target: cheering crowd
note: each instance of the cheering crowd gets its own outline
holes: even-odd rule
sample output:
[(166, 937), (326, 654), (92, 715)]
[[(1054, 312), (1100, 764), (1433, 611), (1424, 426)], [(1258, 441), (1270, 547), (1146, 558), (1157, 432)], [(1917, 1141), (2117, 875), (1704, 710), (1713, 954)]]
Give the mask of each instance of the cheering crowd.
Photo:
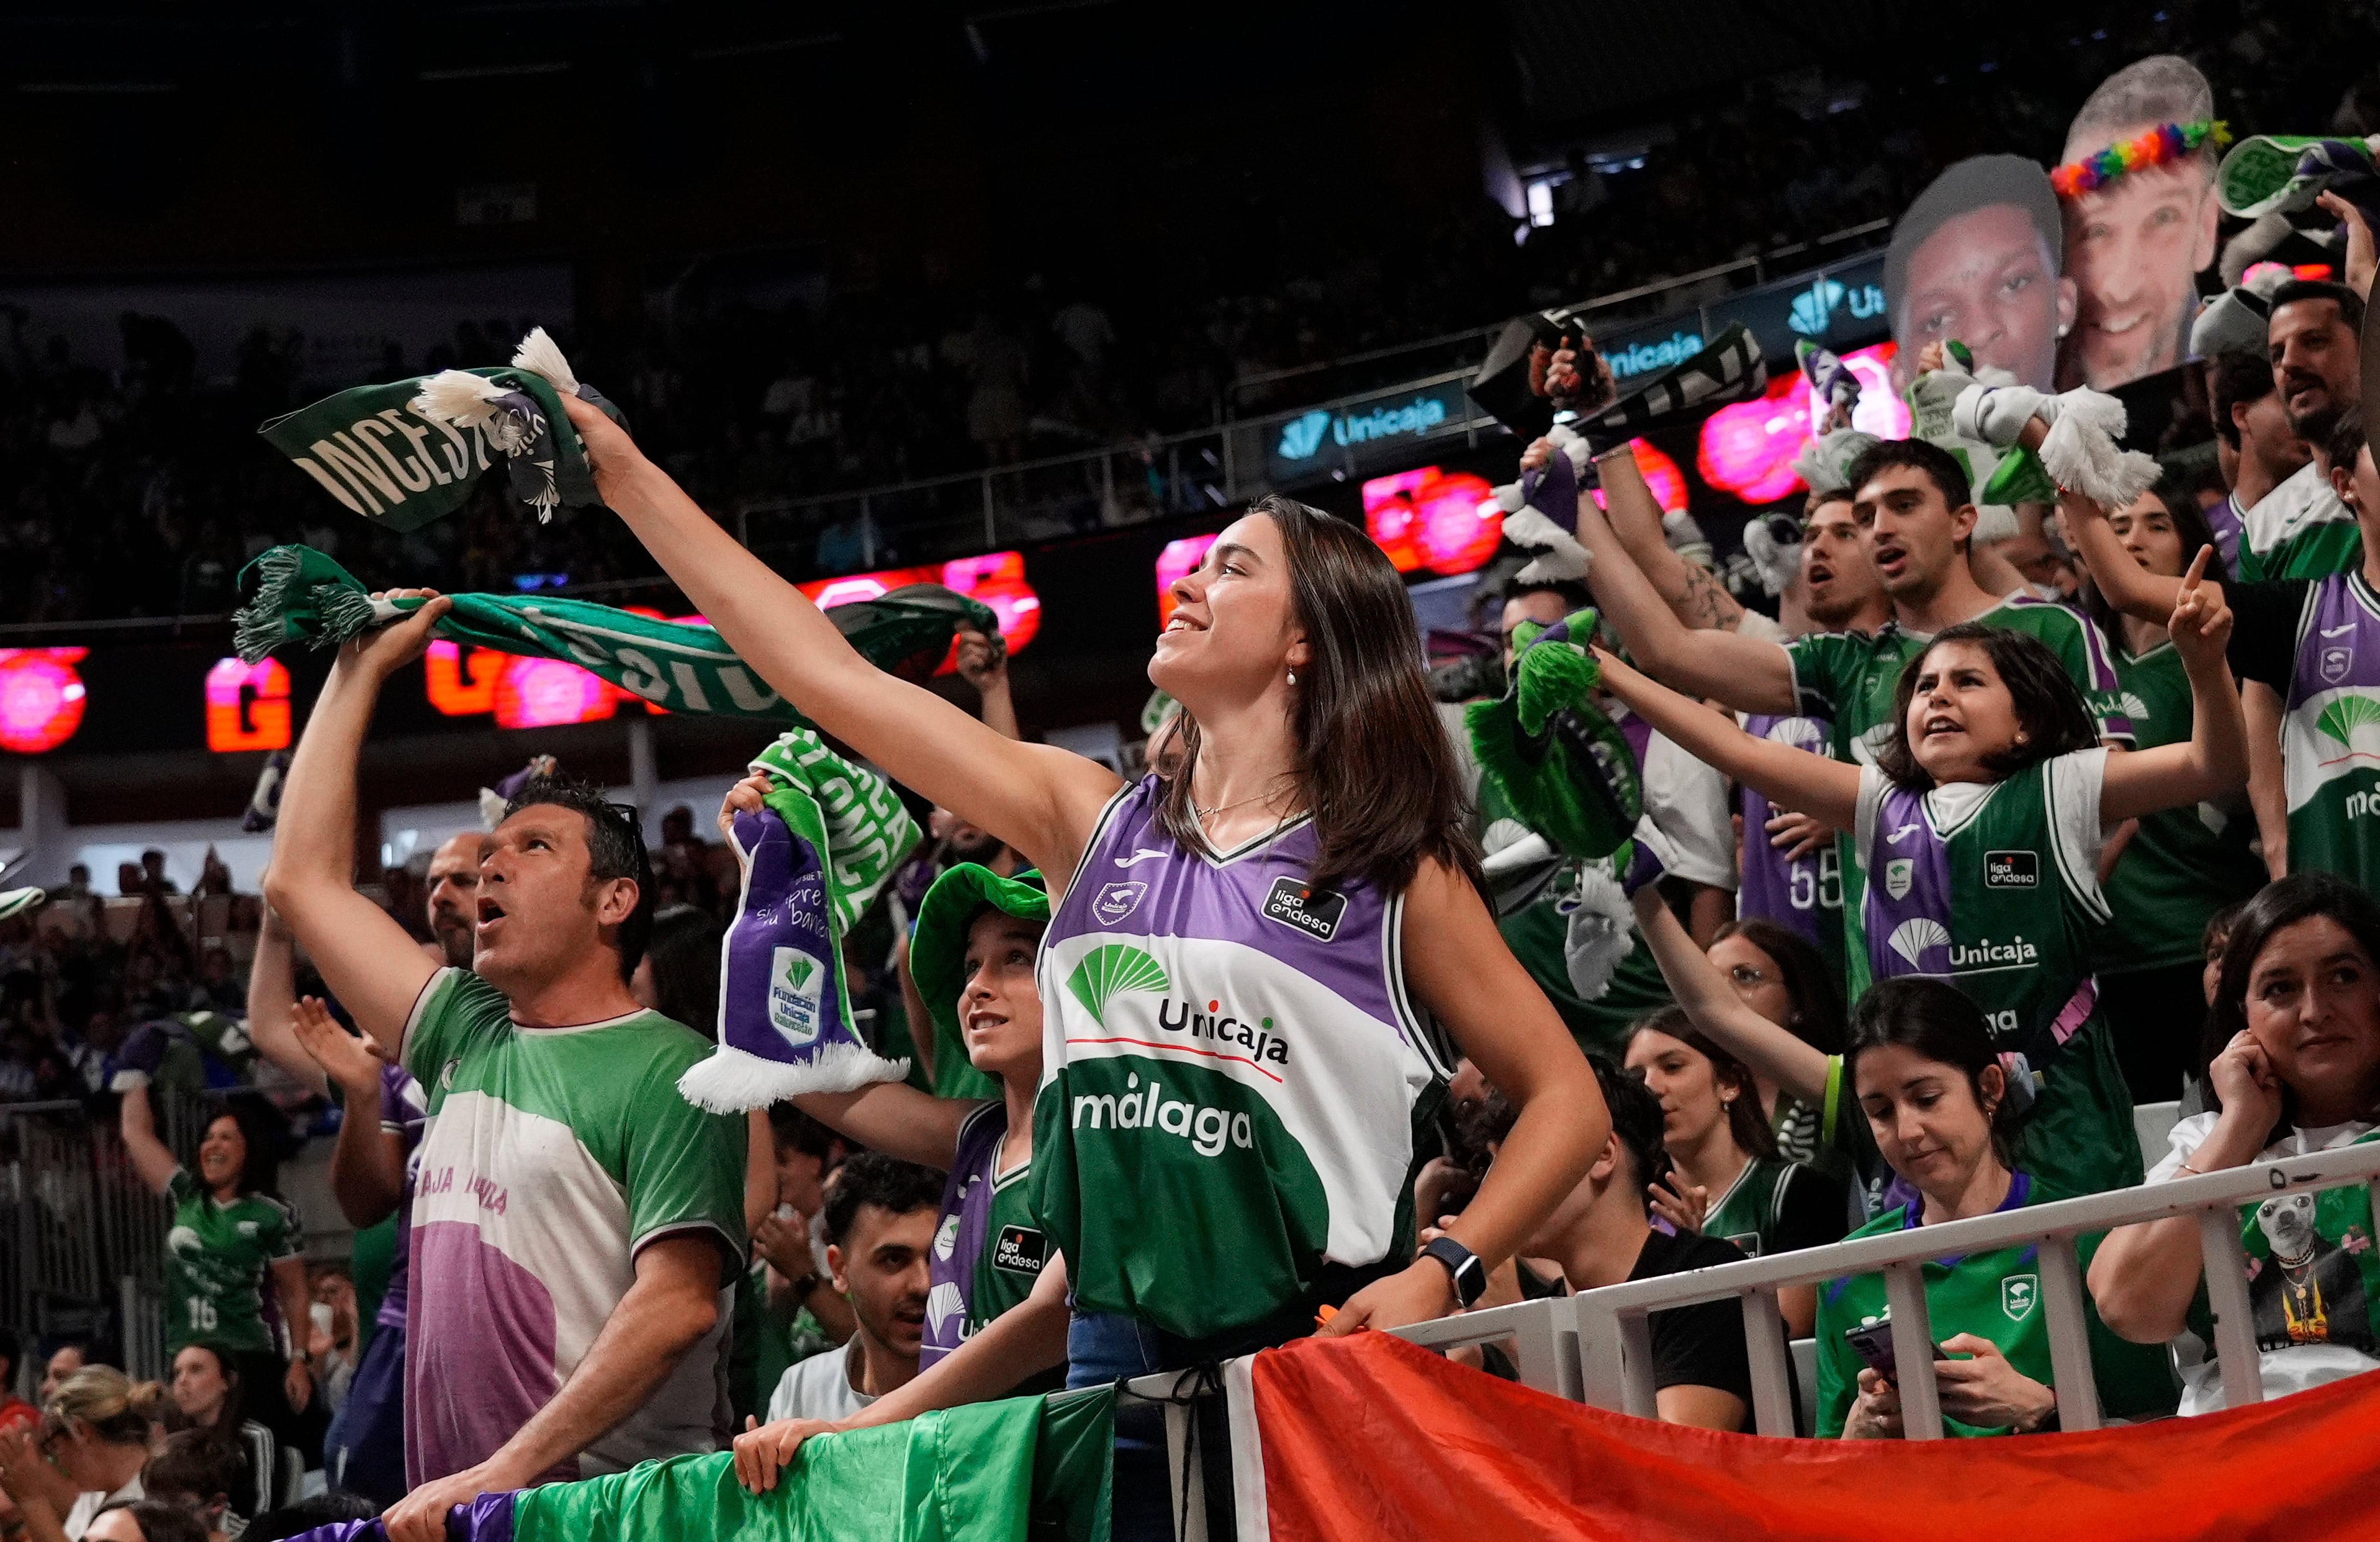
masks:
[[(420, 901), (430, 941), (353, 886), (358, 762), (381, 688), (421, 653), (452, 601), (437, 596), (342, 648), (295, 755), (264, 885), (269, 912), (248, 983), (245, 1038), (345, 1110), (332, 1162), (338, 1207), (352, 1225), (395, 1222), (395, 1264), (350, 1360), (288, 1331), (319, 1320), (298, 1218), (273, 1192), (267, 1135), (232, 1106), (177, 1153), (158, 1134), (150, 1084), (159, 1062), (119, 1052), (105, 1077), (128, 1161), (171, 1206), (166, 1392), (100, 1363), (94, 1348), (46, 1345), (39, 1401), (0, 1403), (0, 1533), (36, 1541), (278, 1536), (379, 1507), (395, 1542), (431, 1542), (454, 1505), (732, 1444), (737, 1476), (767, 1490), (806, 1440), (1021, 1390), (1094, 1385), (1461, 1310), (1592, 1288), (2222, 1170), (2368, 1138), (2380, 1106), (2380, 919), (2367, 837), (2380, 776), (2380, 484), (2360, 410), (2366, 272), (2242, 292), (2199, 371), (2216, 428), (2218, 478), (2105, 495), (2087, 392), (2056, 395), (1971, 378), (1949, 343), (1925, 350), (1913, 388), (1961, 378), (1955, 438), (1852, 442), (1830, 426), (1810, 461), (1773, 613), (1743, 604), (1667, 535), (1629, 444), (1557, 433), (1529, 445), (1510, 535), (1536, 554), (1501, 590), (1502, 663), (1513, 685), (1457, 705), (1433, 694), (1402, 579), (1361, 530), (1281, 496), (1259, 498), (1175, 585), (1150, 675), (1146, 778), (1014, 733), (989, 641), (962, 642), (982, 717), (868, 664), (841, 629), (735, 540), (618, 424), (588, 399), (558, 397), (609, 515), (692, 601), (742, 664), (831, 737), (756, 762), (718, 820), (740, 874), (716, 870), (688, 832), (663, 849), (672, 892), (747, 900), (722, 932), (697, 903), (664, 909), (637, 812), (553, 775), (522, 778), (487, 832), (433, 856)], [(2362, 1187), (2276, 1200), (2251, 1213), (2242, 1236), (2267, 1395), (2380, 1367), (2380, 1270)], [(2196, 1220), (2164, 1220), (2082, 1239), (2094, 1378), (2110, 1419), (2218, 1407)], [(2030, 1434), (2058, 1427), (2048, 1317), (2030, 1250), (1974, 1253), (1925, 1268), (1951, 1433)], [(861, 896), (837, 859), (817, 864), (839, 948), (822, 976), (792, 946), (745, 948), (754, 891), (787, 878), (779, 833), (890, 784), (936, 807), (928, 857)], [(1852, 1276), (1779, 1301), (1787, 1333), (1816, 1341), (1813, 1436), (1892, 1439), (1903, 1433), (1882, 1276)], [(1751, 1427), (1752, 1377), (1740, 1319), (1729, 1305), (1658, 1313), (1650, 1326), (1658, 1417), (1704, 1428)], [(875, 993), (858, 1062), (907, 1055), (907, 1079), (850, 1078), (729, 1111), (692, 1095), (705, 1073), (832, 1039), (842, 994)], [(1114, 1487), (1119, 1535), (1171, 1535), (1156, 1411), (1120, 1412)], [(1978, 528), (1978, 455), (1998, 450), (2074, 467), (2038, 517), (1987, 540)], [(1546, 348), (1542, 392), (1572, 402), (1609, 388), (1588, 347)], [(2180, 1100), (2163, 1154), (2143, 1160), (2134, 1105)]]

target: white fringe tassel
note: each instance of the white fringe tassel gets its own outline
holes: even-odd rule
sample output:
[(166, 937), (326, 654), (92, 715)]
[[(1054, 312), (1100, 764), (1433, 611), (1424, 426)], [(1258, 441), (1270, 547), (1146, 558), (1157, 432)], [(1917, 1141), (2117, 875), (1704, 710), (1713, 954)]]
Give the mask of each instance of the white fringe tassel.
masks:
[(805, 1094), (853, 1092), (873, 1084), (902, 1080), (909, 1074), (909, 1061), (886, 1061), (857, 1041), (846, 1040), (825, 1045), (813, 1059), (799, 1064), (786, 1063), (722, 1043), (710, 1056), (683, 1074), (676, 1086), (686, 1100), (712, 1113), (729, 1114), (744, 1112)]
[(558, 346), (541, 325), (533, 328), (523, 339), (511, 362), (513, 368), (535, 373), (545, 379), (565, 395), (578, 395), (579, 383)]

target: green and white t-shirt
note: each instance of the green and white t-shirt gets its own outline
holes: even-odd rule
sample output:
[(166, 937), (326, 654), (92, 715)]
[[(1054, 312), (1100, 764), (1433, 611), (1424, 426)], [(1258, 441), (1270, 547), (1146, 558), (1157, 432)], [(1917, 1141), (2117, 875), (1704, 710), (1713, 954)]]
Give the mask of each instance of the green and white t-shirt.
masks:
[(240, 1354), (272, 1354), (276, 1348), (261, 1310), (272, 1264), (302, 1257), (305, 1243), (297, 1211), (279, 1198), (251, 1192), (225, 1204), (216, 1202), (189, 1171), (177, 1167), (168, 1184), (167, 1197), (174, 1207), (173, 1223), (167, 1234), (166, 1350), (169, 1357), (192, 1342), (203, 1340)]
[(2354, 569), (2361, 564), (2361, 530), (2353, 514), (2339, 499), (2317, 462), (2310, 461), (2244, 513), (2236, 560), (2236, 576), (2241, 582), (2318, 579)]
[[(2257, 826), (2243, 800), (2222, 805), (2204, 803), (2143, 817), (2103, 886), (2114, 924), (2101, 933), (2093, 952), (2097, 973), (2110, 976), (2200, 962), (2204, 923), (2219, 909), (2252, 895), (2267, 880), (2262, 860), (2250, 849)], [(2118, 662), (2124, 708), (2141, 749), (2189, 742), (2193, 716), (2192, 691), (2179, 654), (2168, 641), (2137, 657), (2119, 653)], [(2196, 1032), (2194, 1025), (2176, 1025), (2176, 1031)]]
[[(1937, 1344), (1963, 1332), (1991, 1341), (2020, 1374), (2054, 1388), (2046, 1310), (2041, 1305), (2038, 1247), (2028, 1245), (1924, 1262), (1922, 1268), (1932, 1338)], [(1814, 1332), (1817, 1360), (1816, 1433), (1821, 1439), (1840, 1439), (1857, 1393), (1857, 1377), (1864, 1363), (1844, 1338), (1847, 1330), (1889, 1317), (1884, 1275), (1878, 1272), (1836, 1280), (1820, 1288)], [(2172, 1412), (2177, 1393), (2165, 1346), (2129, 1344), (2105, 1327), (2085, 1293), (2092, 1366), (2103, 1412), (2109, 1417), (2134, 1418)], [(1885, 1213), (1853, 1233), (1852, 1239), (1900, 1232), (1922, 1224), (1921, 1208), (1914, 1204)], [(2019, 1172), (2001, 1211), (2065, 1197)], [(2086, 1274), (2104, 1232), (2077, 1238), (2079, 1265)], [(2006, 1430), (1979, 1428), (1945, 1417), (1945, 1433), (1956, 1437), (1997, 1435)]]
[[(692, 1031), (650, 1011), (569, 1028), (525, 1028), (512, 1022), (504, 995), (469, 972), (448, 967), (426, 984), (405, 1031), (403, 1062), (428, 1093), (430, 1124), (419, 1151), (413, 1219), (406, 1404), (407, 1477), (414, 1484), (469, 1468), (493, 1452), (569, 1378), (635, 1280), (635, 1254), (658, 1239), (698, 1232), (718, 1243), (723, 1288), (743, 1262), (746, 1121), (701, 1112), (676, 1092), (676, 1079), (711, 1048)], [(620, 1471), (646, 1460), (719, 1448), (726, 1422), (720, 1359), (731, 1307), (722, 1297), (720, 1322), (624, 1421), (540, 1481)]]
[[(1832, 723), (1834, 759), (1864, 766), (1873, 765), (1896, 731), (1893, 706), (1900, 673), (1931, 644), (1931, 637), (1889, 623), (1874, 634), (1839, 633), (1806, 636), (1786, 643), (1800, 711)], [(2102, 739), (2129, 741), (2133, 732), (2123, 713), (2119, 681), (2106, 639), (2090, 621), (2064, 606), (2019, 592), (1972, 618), (1977, 624), (2027, 633), (2046, 644), (2065, 666), (2099, 726)], [(1857, 1001), (1870, 980), (1861, 906), (1864, 885), (1854, 841), (1848, 833), (1839, 839), (1846, 973), (1847, 1000)]]

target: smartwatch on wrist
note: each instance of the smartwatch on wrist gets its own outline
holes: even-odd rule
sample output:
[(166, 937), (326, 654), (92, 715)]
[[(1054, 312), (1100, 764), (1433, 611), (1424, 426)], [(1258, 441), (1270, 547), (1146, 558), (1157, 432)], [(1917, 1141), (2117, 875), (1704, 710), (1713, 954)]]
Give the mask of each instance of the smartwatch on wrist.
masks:
[(1450, 1272), (1458, 1305), (1467, 1308), (1478, 1299), (1487, 1287), (1487, 1271), (1476, 1255), (1452, 1237), (1441, 1236), (1430, 1242), (1422, 1251), (1423, 1256), (1433, 1258)]

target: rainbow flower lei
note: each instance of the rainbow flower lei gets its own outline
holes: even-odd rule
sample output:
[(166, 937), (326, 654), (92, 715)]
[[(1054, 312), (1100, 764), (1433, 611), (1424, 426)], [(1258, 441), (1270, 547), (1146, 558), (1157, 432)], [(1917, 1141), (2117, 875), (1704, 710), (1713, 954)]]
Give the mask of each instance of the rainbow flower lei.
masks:
[(2119, 142), (2081, 160), (2055, 168), (2050, 174), (2051, 184), (2059, 196), (2071, 199), (2103, 187), (2129, 172), (2174, 162), (2211, 143), (2219, 150), (2231, 139), (2227, 124), (2215, 120), (2201, 120), (2187, 124), (2166, 123), (2131, 140)]

